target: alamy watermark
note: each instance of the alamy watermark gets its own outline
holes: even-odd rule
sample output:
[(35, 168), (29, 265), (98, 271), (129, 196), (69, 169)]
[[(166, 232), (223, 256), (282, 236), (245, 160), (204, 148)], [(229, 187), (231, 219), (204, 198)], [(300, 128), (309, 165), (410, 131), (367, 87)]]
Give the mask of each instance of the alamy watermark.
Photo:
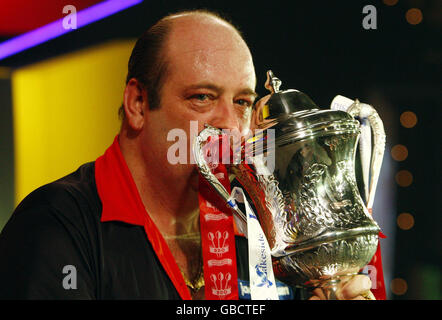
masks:
[(367, 265), (363, 268), (362, 273), (367, 275), (370, 279), (372, 284), (371, 289), (377, 289), (377, 268), (373, 265)]
[(62, 25), (64, 29), (77, 29), (77, 14), (76, 7), (72, 5), (65, 5), (62, 10), (63, 14), (68, 14), (63, 18), (62, 22)]
[(362, 12), (363, 14), (367, 14), (363, 17), (362, 23), (362, 27), (366, 30), (376, 30), (377, 28), (377, 10), (375, 6), (373, 5), (367, 5), (363, 7)]
[(73, 290), (77, 289), (77, 271), (75, 266), (71, 265), (66, 265), (65, 267), (64, 265), (62, 272), (64, 274), (68, 274), (63, 278), (62, 283), (62, 285), (65, 290), (69, 290), (73, 289)]

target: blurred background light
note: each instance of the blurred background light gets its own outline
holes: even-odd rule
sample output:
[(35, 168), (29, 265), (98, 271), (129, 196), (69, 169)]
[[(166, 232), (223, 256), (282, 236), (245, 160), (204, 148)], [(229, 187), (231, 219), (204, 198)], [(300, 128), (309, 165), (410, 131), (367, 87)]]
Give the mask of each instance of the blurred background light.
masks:
[(385, 5), (392, 6), (396, 5), (398, 2), (398, 0), (383, 0), (383, 2)]
[[(72, 31), (76, 29), (65, 29), (63, 26), (63, 18), (39, 28), (6, 41), (0, 44), (0, 60), (47, 41), (55, 38)], [(123, 1), (119, 0), (108, 0), (85, 9), (81, 11), (77, 12), (77, 29), (82, 27), (132, 6), (138, 4), (143, 0), (127, 0)]]
[(423, 16), (422, 12), (420, 9), (416, 8), (410, 8), (406, 13), (406, 19), (408, 23), (412, 25), (416, 25), (422, 22)]
[(411, 229), (414, 225), (414, 216), (409, 213), (401, 213), (397, 218), (397, 224), (399, 228), (403, 230), (407, 230)]
[(393, 146), (391, 150), (391, 154), (393, 159), (397, 161), (404, 161), (408, 156), (408, 150), (406, 146), (400, 144), (396, 144), (398, 145)]
[(404, 279), (400, 278), (396, 278), (392, 280), (390, 286), (392, 292), (396, 295), (403, 295), (407, 292), (408, 288), (408, 284), (407, 283)]
[(116, 112), (122, 101), (122, 88), (126, 74), (126, 64), (134, 44), (133, 40), (116, 40), (54, 58), (15, 70), (12, 74), (12, 84), (15, 168), (14, 180), (15, 188), (15, 206), (34, 189), (59, 178), (75, 170), (83, 163), (95, 160), (110, 145), (118, 131), (120, 123)]
[(400, 122), (403, 127), (408, 128), (413, 128), (417, 123), (417, 117), (415, 113), (411, 111), (406, 111), (402, 113), (400, 117)]
[(398, 185), (402, 187), (407, 187), (411, 185), (413, 181), (413, 176), (411, 172), (407, 170), (401, 170), (396, 174), (395, 178)]

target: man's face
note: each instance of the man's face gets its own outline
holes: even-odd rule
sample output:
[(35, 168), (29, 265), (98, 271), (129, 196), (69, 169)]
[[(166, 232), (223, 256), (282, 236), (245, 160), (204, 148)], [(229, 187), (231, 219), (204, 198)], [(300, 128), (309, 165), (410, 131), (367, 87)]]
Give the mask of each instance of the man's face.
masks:
[[(190, 21), (177, 23), (168, 40), (166, 49), (169, 68), (161, 94), (161, 104), (159, 109), (147, 112), (145, 119), (145, 140), (149, 142), (148, 149), (157, 153), (166, 162), (167, 149), (176, 142), (167, 141), (167, 135), (170, 130), (177, 128), (183, 129), (187, 134), (188, 143), (187, 148), (188, 160), (191, 149), (189, 144), (190, 135), (189, 131), (190, 121), (198, 121), (198, 133), (207, 124), (223, 129), (237, 129), (241, 131), (249, 126), (252, 105), (256, 95), (254, 91), (256, 82), (254, 68), (250, 52), (241, 38), (229, 26), (211, 23), (204, 25)], [(184, 168), (178, 169), (172, 167), (165, 170), (187, 170)]]

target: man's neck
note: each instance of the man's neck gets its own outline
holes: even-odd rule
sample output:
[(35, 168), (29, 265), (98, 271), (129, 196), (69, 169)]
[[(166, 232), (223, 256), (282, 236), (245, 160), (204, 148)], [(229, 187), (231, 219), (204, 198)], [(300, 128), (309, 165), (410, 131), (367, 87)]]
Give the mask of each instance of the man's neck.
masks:
[(198, 220), (198, 194), (196, 188), (198, 176), (195, 170), (190, 167), (177, 168), (182, 170), (181, 175), (175, 179), (170, 178), (172, 175), (166, 169), (168, 164), (159, 163), (158, 159), (158, 155), (142, 155), (135, 142), (120, 134), (120, 148), (136, 185), (142, 201), (148, 213), (162, 233), (167, 236), (181, 236), (197, 232), (199, 233)]

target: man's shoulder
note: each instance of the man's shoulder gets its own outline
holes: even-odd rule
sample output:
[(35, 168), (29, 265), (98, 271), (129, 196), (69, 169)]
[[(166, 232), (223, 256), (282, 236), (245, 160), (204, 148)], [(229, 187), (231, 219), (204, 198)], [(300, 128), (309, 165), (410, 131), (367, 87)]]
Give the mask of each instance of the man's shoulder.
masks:
[[(100, 215), (100, 202), (96, 191), (94, 177), (94, 163), (87, 163), (74, 172), (60, 179), (40, 187), (28, 195), (16, 209), (3, 229), (0, 234), (0, 292), (0, 298), (14, 299), (77, 298), (88, 299), (95, 296), (95, 287), (93, 275), (96, 267), (95, 260), (98, 245), (90, 239), (97, 239), (97, 227)], [(78, 290), (65, 290), (62, 284), (65, 271), (63, 267), (68, 265), (76, 268), (81, 275), (78, 279)]]
[(53, 211), (57, 211), (64, 215), (74, 214), (87, 210), (100, 210), (101, 204), (97, 191), (95, 180), (95, 162), (89, 162), (81, 166), (75, 171), (57, 180), (42, 186), (38, 188), (25, 197), (15, 210), (14, 214), (19, 214), (22, 212), (27, 212), (38, 211), (42, 208), (47, 208)]

